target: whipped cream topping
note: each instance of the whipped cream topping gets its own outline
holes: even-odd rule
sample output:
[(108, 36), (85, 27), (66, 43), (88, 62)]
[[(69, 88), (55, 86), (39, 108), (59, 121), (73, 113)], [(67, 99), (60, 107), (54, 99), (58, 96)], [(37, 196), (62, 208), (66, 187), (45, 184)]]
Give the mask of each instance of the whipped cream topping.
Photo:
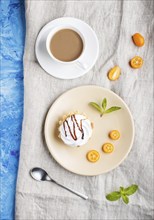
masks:
[(59, 129), (60, 133), (60, 136), (63, 141), (66, 145), (73, 146), (71, 147), (81, 146), (87, 143), (92, 134), (92, 128), (90, 120), (88, 119), (83, 115), (78, 114), (74, 114), (66, 118), (64, 122), (60, 125)]

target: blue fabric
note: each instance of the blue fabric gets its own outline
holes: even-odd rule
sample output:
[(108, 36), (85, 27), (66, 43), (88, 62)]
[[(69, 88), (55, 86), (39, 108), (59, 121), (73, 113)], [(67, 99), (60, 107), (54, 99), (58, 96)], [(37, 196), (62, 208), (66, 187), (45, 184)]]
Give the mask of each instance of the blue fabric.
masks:
[(0, 0), (1, 10), (0, 16), (1, 30), (1, 46), (0, 50), (1, 70), (1, 116), (0, 120), (1, 146), (1, 172), (0, 176), (1, 180), (1, 202), (1, 214), (0, 219), (7, 219), (9, 220), (14, 219), (15, 191), (18, 165), (22, 123), (23, 113), (23, 52), (24, 48), (25, 28), (24, 1), (20, 0)]

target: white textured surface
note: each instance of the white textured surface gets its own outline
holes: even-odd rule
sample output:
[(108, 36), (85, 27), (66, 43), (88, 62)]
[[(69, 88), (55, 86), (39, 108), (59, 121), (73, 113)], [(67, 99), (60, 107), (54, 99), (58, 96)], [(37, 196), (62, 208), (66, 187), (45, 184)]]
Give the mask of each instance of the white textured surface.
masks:
[[(16, 198), (16, 219), (68, 219), (73, 220), (82, 219), (103, 219), (107, 220), (112, 219), (149, 219), (153, 219), (153, 194), (154, 190), (153, 185), (153, 114), (152, 116), (153, 108), (153, 37), (153, 1), (26, 1), (26, 10), (27, 32), (25, 53), (24, 60), (25, 66), (24, 70), (25, 90), (25, 105), (21, 149)], [(134, 145), (131, 152), (126, 160), (115, 170), (106, 174), (94, 177), (87, 177), (79, 176), (69, 172), (58, 165), (55, 161), (49, 154), (42, 133), (45, 116), (49, 107), (56, 98), (65, 91), (76, 86), (87, 84), (96, 84), (111, 89), (123, 98), (130, 108), (134, 118), (136, 132)], [(34, 53), (34, 46), (36, 37), (40, 29), (48, 22), (58, 17), (73, 16), (83, 20), (93, 27), (98, 37), (100, 45), (100, 53), (99, 58), (94, 68), (87, 74), (81, 78), (70, 80), (61, 80), (51, 77), (42, 70), (36, 61)], [(58, 180), (62, 183), (89, 196), (89, 200), (85, 201), (72, 194), (52, 183), (47, 182), (35, 182), (29, 175), (29, 170), (36, 165), (45, 168), (51, 176)], [(121, 186), (127, 186), (133, 183), (139, 184), (139, 192), (130, 198), (130, 205), (125, 205), (120, 201), (111, 203), (105, 199), (105, 195), (110, 192), (116, 190)], [(115, 65), (119, 65), (122, 70), (122, 74), (120, 78), (117, 82), (110, 82), (106, 76), (108, 70)], [(134, 70), (129, 67), (128, 62), (134, 55), (140, 55), (145, 61), (143, 67), (138, 70)], [(141, 48), (137, 48), (132, 42), (131, 37), (135, 32), (139, 32), (143, 34), (145, 38), (145, 46)]]

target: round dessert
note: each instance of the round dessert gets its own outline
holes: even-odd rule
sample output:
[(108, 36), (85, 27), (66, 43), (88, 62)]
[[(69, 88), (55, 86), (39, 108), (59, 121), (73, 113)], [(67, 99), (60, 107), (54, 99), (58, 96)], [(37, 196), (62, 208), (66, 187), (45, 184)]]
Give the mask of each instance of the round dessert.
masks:
[(74, 147), (81, 146), (87, 143), (92, 134), (93, 126), (93, 125), (91, 122), (85, 115), (77, 113), (72, 113), (74, 114), (70, 114), (63, 117), (63, 120), (59, 122), (60, 126), (59, 127), (59, 136), (64, 143), (69, 146)]

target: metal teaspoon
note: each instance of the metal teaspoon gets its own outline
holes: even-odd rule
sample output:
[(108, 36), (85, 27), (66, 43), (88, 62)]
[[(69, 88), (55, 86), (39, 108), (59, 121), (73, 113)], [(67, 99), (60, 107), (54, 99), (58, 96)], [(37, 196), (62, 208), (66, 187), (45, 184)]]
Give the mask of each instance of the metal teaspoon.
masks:
[(82, 198), (86, 200), (88, 199), (88, 196), (84, 195), (83, 194), (71, 189), (70, 188), (63, 185), (52, 179), (47, 173), (44, 169), (36, 167), (37, 168), (32, 168), (30, 171), (30, 176), (31, 174), (32, 178), (38, 181), (50, 181), (58, 185), (71, 192)]

